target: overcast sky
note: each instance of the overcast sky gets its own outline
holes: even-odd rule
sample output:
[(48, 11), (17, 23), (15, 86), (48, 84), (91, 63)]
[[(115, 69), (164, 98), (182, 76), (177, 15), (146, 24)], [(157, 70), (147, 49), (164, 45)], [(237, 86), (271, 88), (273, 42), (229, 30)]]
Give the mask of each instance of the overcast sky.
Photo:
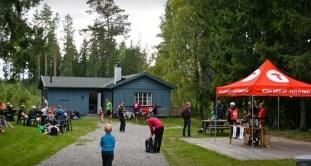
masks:
[[(155, 50), (151, 49), (162, 40), (156, 35), (160, 33), (160, 28), (159, 28), (161, 21), (160, 17), (163, 16), (166, 0), (115, 0), (115, 2), (120, 8), (125, 10), (125, 14), (129, 15), (128, 21), (131, 23), (130, 31), (128, 35), (127, 44), (129, 44), (131, 40), (135, 45), (139, 41), (142, 48), (147, 50), (149, 54)], [(85, 13), (89, 8), (86, 2), (88, 0), (43, 0), (37, 8), (40, 10), (45, 2), (51, 7), (53, 13), (58, 12), (61, 19), (59, 27), (57, 31), (58, 38), (62, 47), (63, 30), (63, 21), (65, 15), (69, 14), (73, 19), (74, 26), (76, 30), (75, 35), (75, 39), (77, 48), (79, 49), (82, 43), (84, 36), (80, 34), (78, 30), (85, 28), (92, 23), (96, 16)], [(123, 40), (122, 38), (117, 40)]]

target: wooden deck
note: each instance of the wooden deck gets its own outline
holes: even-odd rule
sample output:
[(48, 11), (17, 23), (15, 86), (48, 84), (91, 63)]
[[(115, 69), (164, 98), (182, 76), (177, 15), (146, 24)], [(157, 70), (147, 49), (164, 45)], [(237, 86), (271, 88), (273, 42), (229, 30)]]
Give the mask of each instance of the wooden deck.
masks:
[(271, 144), (271, 148), (262, 148), (257, 146), (251, 147), (253, 146), (243, 145), (242, 140), (234, 139), (232, 140), (232, 144), (229, 144), (229, 138), (225, 137), (221, 138), (182, 138), (182, 140), (208, 149), (224, 155), (233, 158), (240, 160), (258, 160), (281, 159), (292, 159), (298, 155), (311, 155), (311, 143), (304, 142), (291, 140), (283, 138), (272, 137)]

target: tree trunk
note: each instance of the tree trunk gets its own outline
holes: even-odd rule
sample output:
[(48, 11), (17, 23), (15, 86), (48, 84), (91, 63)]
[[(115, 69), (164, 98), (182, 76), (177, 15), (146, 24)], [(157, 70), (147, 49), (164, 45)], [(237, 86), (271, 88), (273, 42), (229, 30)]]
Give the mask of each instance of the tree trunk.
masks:
[(302, 98), (301, 97), (300, 104), (300, 125), (299, 129), (303, 131), (306, 130), (306, 113), (305, 100)]
[(54, 68), (53, 72), (53, 75), (56, 76), (57, 76), (57, 48), (55, 48), (54, 56), (53, 60), (54, 62), (53, 65), (54, 63), (53, 70)]
[(41, 68), (41, 65), (40, 56), (38, 53), (38, 60), (37, 58), (38, 62), (37, 60), (38, 63), (38, 67), (37, 65), (38, 69), (37, 71), (38, 83), (40, 80), (41, 72), (40, 74), (41, 70), (40, 72)]
[(46, 53), (45, 55), (45, 76), (47, 76), (48, 68), (48, 58)]

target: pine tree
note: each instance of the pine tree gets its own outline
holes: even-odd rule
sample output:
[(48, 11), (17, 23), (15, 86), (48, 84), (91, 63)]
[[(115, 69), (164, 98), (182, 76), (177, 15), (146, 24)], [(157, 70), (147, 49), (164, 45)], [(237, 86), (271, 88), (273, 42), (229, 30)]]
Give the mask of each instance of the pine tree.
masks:
[[(124, 14), (124, 10), (115, 5), (114, 0), (88, 0), (87, 3), (91, 9), (90, 12), (92, 13), (96, 13), (100, 16), (95, 20), (95, 23), (87, 29), (92, 32), (92, 38), (97, 41), (92, 41), (91, 51), (90, 60), (94, 59), (98, 59), (102, 63), (92, 66), (95, 68), (93, 72), (97, 73), (96, 76), (112, 76), (113, 72), (113, 68), (115, 60), (116, 50), (116, 44), (115, 37), (122, 35), (124, 35), (128, 32), (128, 28), (131, 23), (127, 23), (128, 15)], [(96, 43), (99, 47), (94, 47)], [(95, 56), (101, 56), (99, 57), (93, 57)]]
[(64, 50), (63, 48), (64, 55), (62, 60), (61, 69), (61, 75), (64, 76), (73, 76), (78, 75), (78, 68), (79, 70), (78, 61), (78, 55), (74, 42), (73, 35), (74, 37), (73, 21), (69, 14), (65, 16), (64, 27), (64, 31), (65, 35), (64, 40)]

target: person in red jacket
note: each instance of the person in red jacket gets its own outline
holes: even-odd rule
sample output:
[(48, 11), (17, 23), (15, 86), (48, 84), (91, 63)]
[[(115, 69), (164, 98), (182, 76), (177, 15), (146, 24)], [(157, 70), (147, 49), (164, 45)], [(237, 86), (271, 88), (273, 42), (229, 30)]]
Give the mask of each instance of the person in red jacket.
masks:
[(236, 124), (236, 123), (238, 119), (238, 113), (239, 111), (235, 105), (235, 103), (233, 102), (230, 103), (230, 108), (228, 110), (228, 120), (230, 124)]
[(154, 135), (155, 135), (155, 139), (153, 148), (153, 152), (160, 152), (160, 150), (163, 134), (164, 130), (164, 126), (160, 119), (156, 117), (148, 117), (147, 122), (148, 126), (150, 127), (151, 137)]
[(261, 126), (264, 127), (266, 118), (266, 110), (264, 106), (264, 104), (262, 101), (259, 105), (258, 111), (258, 115), (257, 115)]

